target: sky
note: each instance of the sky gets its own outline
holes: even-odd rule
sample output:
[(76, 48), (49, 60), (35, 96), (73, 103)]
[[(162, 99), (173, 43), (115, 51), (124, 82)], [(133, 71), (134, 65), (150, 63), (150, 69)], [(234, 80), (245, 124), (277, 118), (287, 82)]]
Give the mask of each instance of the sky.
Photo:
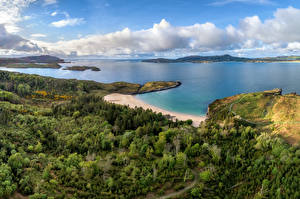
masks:
[(291, 55), (300, 55), (300, 0), (163, 0), (19, 0), (0, 0), (0, 56), (15, 56), (48, 54), (63, 57), (89, 57), (114, 58), (177, 57), (192, 55), (212, 55), (229, 54), (244, 57), (257, 57)]

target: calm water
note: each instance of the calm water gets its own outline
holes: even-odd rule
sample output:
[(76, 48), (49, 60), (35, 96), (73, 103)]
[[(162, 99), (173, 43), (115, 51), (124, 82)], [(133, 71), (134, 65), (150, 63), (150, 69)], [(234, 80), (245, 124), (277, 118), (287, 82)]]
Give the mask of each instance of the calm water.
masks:
[(56, 77), (57, 78), (70, 78), (86, 80), (93, 80), (106, 83), (118, 81), (124, 81), (143, 84), (148, 81), (165, 80), (165, 81), (178, 80), (182, 82), (181, 86), (177, 88), (165, 91), (139, 95), (138, 98), (148, 103), (168, 110), (173, 111), (198, 115), (202, 115), (206, 113), (208, 104), (216, 99), (241, 93), (259, 91), (276, 88), (283, 88), (285, 93), (292, 92), (300, 93), (300, 63), (236, 63), (236, 62), (200, 64), (186, 63), (167, 64), (145, 63), (137, 61), (89, 60), (77, 60), (70, 64), (64, 64), (64, 66), (71, 65), (83, 65), (100, 66), (101, 72), (86, 71), (82, 72), (74, 71), (67, 71), (59, 69), (10, 69), (0, 68), (5, 70)]

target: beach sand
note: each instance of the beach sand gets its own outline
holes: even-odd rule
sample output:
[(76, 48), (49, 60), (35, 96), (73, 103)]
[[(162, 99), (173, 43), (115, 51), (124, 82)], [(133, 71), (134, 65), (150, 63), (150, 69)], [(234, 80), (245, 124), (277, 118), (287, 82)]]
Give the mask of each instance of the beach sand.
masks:
[(200, 123), (206, 119), (206, 116), (199, 116), (186, 114), (169, 111), (150, 105), (138, 99), (132, 95), (127, 95), (114, 93), (114, 94), (105, 95), (104, 100), (108, 102), (123, 105), (127, 105), (132, 108), (139, 107), (140, 107), (146, 110), (146, 109), (150, 109), (155, 112), (157, 113), (161, 113), (164, 115), (170, 115), (174, 120), (178, 119), (179, 120), (185, 121), (189, 119), (193, 120), (193, 126), (198, 127)]

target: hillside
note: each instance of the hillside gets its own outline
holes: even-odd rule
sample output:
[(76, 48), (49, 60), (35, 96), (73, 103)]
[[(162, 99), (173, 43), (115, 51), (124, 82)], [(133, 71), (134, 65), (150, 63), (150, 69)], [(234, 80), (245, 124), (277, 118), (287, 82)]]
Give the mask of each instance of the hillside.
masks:
[[(36, 91), (44, 91), (49, 94), (67, 94), (71, 96), (75, 96), (84, 93), (101, 93), (101, 95), (112, 93), (132, 94), (136, 94), (150, 92), (172, 88), (180, 85), (180, 82), (174, 81), (167, 81), (149, 82), (144, 85), (137, 84), (124, 82), (105, 83), (101, 83), (93, 81), (82, 80), (68, 79), (60, 79), (35, 75), (31, 75), (20, 73), (14, 72), (0, 71), (0, 89), (2, 89), (15, 92), (22, 95), (27, 95)], [(14, 82), (18, 81), (18, 85)], [(14, 83), (15, 85), (11, 85)]]
[(242, 94), (219, 100), (217, 100), (209, 106), (209, 117), (216, 118), (222, 121), (228, 116), (241, 121), (268, 131), (272, 131), (272, 133), (279, 134), (291, 144), (299, 144), (300, 140), (300, 96), (294, 93), (282, 95), (280, 89), (276, 89), (274, 90), (254, 93)]
[(39, 56), (32, 56), (17, 58), (0, 58), (0, 66), (3, 66), (8, 64), (25, 63), (64, 63), (64, 60), (57, 57), (46, 55), (43, 55)]
[[(265, 106), (269, 107), (269, 99), (281, 98), (279, 91), (259, 94), (249, 94), (243, 108), (232, 103), (242, 97), (236, 96), (217, 101), (211, 105), (209, 113), (210, 119), (196, 128), (188, 122), (170, 121), (161, 114), (156, 114), (149, 110), (117, 105), (103, 101), (102, 96), (113, 92), (126, 93), (136, 92), (142, 85), (123, 82), (108, 84), (86, 81), (60, 79), (0, 71), (0, 198), (30, 199), (75, 198), (91, 199), (96, 198), (110, 199), (121, 198), (127, 199), (136, 198), (167, 198), (172, 195), (178, 198), (226, 198), (230, 199), (249, 198), (269, 198), (298, 199), (300, 195), (300, 149), (298, 145), (291, 146), (271, 131), (266, 131), (259, 126), (239, 120), (229, 119), (234, 116), (225, 108), (230, 108), (242, 115), (249, 115), (248, 101), (262, 101), (260, 107)], [(149, 87), (160, 88), (160, 84), (152, 82), (146, 85), (146, 91)], [(253, 117), (260, 116), (259, 112), (254, 111)], [(263, 117), (259, 122), (270, 122)], [(250, 107), (256, 107), (254, 102)], [(293, 106), (288, 111), (294, 111)]]

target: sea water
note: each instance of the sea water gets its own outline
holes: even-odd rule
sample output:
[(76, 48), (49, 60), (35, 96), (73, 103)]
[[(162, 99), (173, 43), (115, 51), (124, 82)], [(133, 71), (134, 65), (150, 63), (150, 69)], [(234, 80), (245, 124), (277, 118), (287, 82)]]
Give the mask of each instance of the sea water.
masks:
[(284, 93), (295, 92), (300, 93), (300, 63), (251, 63), (231, 62), (209, 63), (168, 63), (164, 64), (160, 63), (146, 63), (139, 60), (68, 60), (72, 63), (61, 64), (64, 66), (79, 65), (97, 66), (102, 70), (98, 72), (92, 71), (71, 71), (59, 69), (14, 69), (0, 68), (0, 70), (18, 71), (23, 73), (34, 74), (59, 78), (90, 80), (107, 83), (119, 81), (123, 81), (142, 84), (151, 81), (181, 81), (182, 85), (174, 89), (139, 95), (136, 97), (152, 105), (171, 111), (197, 115), (205, 115), (208, 105), (215, 100), (221, 98), (241, 93), (261, 91), (276, 88), (282, 88)]

